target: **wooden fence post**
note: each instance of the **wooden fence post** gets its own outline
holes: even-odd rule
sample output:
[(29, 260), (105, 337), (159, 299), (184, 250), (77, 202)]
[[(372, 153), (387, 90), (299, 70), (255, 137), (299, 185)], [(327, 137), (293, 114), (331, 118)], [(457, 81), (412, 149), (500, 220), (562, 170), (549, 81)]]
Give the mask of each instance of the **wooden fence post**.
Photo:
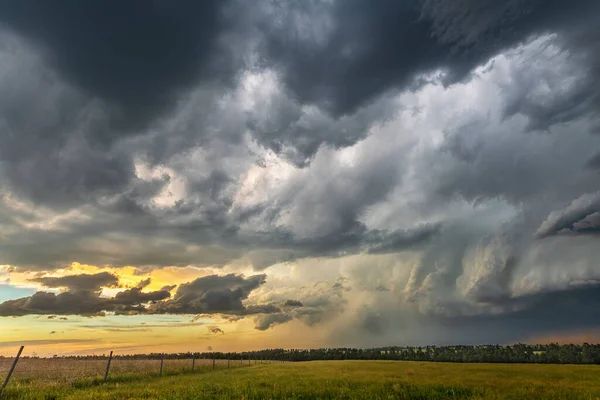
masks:
[(165, 358), (165, 356), (163, 352), (161, 358), (160, 369), (159, 376), (162, 376), (163, 370), (164, 356)]
[(196, 356), (192, 355), (192, 371), (194, 371), (195, 367), (195, 357)]
[(104, 383), (106, 383), (108, 378), (109, 371), (112, 359), (113, 353), (113, 351), (111, 351), (108, 359), (105, 373), (104, 378)]
[(227, 363), (228, 367), (226, 368), (230, 369), (230, 359), (228, 359), (228, 365)]
[(4, 389), (7, 385), (13, 372), (16, 367), (17, 363), (24, 348), (24, 346), (21, 346), (14, 361), (2, 386), (0, 389), (0, 395)]
[(212, 365), (214, 371), (215, 368), (215, 359), (213, 355), (213, 359), (212, 362), (213, 360)]

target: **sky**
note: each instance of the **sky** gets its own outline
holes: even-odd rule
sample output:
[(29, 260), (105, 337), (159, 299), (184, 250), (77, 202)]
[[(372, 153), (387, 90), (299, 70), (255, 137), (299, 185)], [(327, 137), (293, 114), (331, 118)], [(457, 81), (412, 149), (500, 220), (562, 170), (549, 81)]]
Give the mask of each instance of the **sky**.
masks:
[(26, 355), (184, 351), (238, 351), (263, 348), (354, 347), (535, 342), (597, 342), (600, 338), (600, 93), (600, 2), (593, 0), (446, 0), (156, 1), (0, 1), (0, 354), (13, 354), (22, 343)]

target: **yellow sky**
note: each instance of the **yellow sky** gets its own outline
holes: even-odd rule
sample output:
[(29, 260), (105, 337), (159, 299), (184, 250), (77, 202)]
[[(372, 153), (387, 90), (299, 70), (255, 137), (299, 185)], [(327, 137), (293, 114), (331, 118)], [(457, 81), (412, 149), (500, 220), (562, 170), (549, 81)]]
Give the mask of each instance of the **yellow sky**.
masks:
[[(322, 342), (317, 331), (296, 321), (265, 331), (255, 330), (254, 317), (246, 317), (233, 322), (219, 317), (196, 319), (194, 315), (129, 315), (125, 316), (109, 315), (103, 317), (28, 315), (21, 317), (0, 317), (0, 355), (10, 356), (15, 353), (20, 345), (26, 345), (24, 355), (46, 356), (76, 354), (102, 354), (114, 350), (116, 354), (156, 352), (171, 352), (206, 351), (210, 347), (215, 351), (241, 351), (274, 347), (319, 347)], [(10, 284), (17, 287), (27, 287), (35, 290), (58, 291), (57, 289), (49, 289), (29, 280), (41, 276), (59, 276), (97, 273), (106, 271), (118, 276), (122, 288), (103, 290), (102, 296), (114, 296), (115, 292), (135, 286), (144, 279), (151, 278), (151, 283), (144, 290), (158, 290), (164, 286), (189, 282), (199, 277), (228, 271), (207, 268), (185, 267), (169, 267), (145, 271), (134, 267), (110, 268), (74, 263), (70, 267), (49, 272), (9, 272)], [(209, 327), (217, 327), (225, 333), (211, 333)]]
[[(322, 339), (316, 331), (295, 321), (268, 331), (255, 331), (252, 317), (233, 322), (216, 319), (202, 319), (193, 321), (193, 316), (146, 315), (143, 316), (126, 316), (84, 317), (77, 316), (57, 317), (50, 319), (46, 316), (27, 316), (15, 318), (2, 318), (2, 324), (0, 328), (0, 355), (9, 356), (16, 352), (20, 345), (25, 345), (24, 355), (30, 356), (35, 353), (40, 356), (79, 354), (103, 354), (114, 350), (115, 354), (125, 354), (155, 352), (197, 352), (208, 351), (209, 346), (215, 351), (241, 351), (277, 347), (295, 348), (300, 347), (319, 347)], [(224, 333), (212, 334), (209, 329), (212, 325), (219, 327)]]

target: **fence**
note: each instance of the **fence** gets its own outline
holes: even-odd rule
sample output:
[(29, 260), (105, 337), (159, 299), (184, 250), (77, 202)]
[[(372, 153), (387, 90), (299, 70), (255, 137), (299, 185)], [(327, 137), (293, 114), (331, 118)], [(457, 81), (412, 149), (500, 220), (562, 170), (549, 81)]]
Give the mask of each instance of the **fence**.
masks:
[(57, 386), (63, 385), (82, 386), (92, 384), (100, 384), (114, 380), (120, 381), (140, 377), (156, 377), (187, 373), (208, 372), (214, 370), (227, 370), (280, 361), (245, 358), (239, 354), (236, 358), (207, 358), (205, 353), (190, 354), (184, 358), (179, 354), (153, 354), (149, 356), (116, 355), (112, 352), (107, 356), (38, 358), (34, 357), (19, 357), (23, 349), (22, 346), (16, 357), (0, 358), (0, 382), (4, 382), (0, 389), (0, 397), (5, 389), (9, 388), (13, 389), (30, 385)]

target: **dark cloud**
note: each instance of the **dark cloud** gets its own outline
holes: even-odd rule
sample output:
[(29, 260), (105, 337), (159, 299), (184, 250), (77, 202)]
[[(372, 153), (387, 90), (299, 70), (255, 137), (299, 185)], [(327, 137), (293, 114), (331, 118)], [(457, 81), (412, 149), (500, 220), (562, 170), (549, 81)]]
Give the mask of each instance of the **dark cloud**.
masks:
[(9, 300), (0, 304), (0, 316), (18, 316), (32, 314), (77, 315), (102, 315), (106, 312), (114, 312), (118, 314), (145, 313), (147, 309), (141, 304), (159, 301), (170, 297), (170, 293), (166, 291), (142, 292), (136, 287), (119, 293), (112, 298), (100, 297), (99, 293), (94, 291), (77, 289), (57, 294), (45, 292), (37, 292), (31, 296), (14, 300)]
[(381, 314), (370, 311), (366, 311), (359, 316), (360, 320), (360, 324), (362, 328), (372, 334), (379, 335), (383, 333), (388, 327), (388, 321)]
[[(57, 277), (39, 277), (31, 280), (52, 288), (66, 288), (67, 290), (58, 294), (40, 291), (35, 293), (31, 296), (0, 303), (0, 316), (15, 316), (31, 314), (51, 314), (47, 319), (54, 319), (58, 315), (102, 315), (106, 312), (114, 312), (118, 314), (141, 313), (148, 312), (142, 304), (155, 303), (169, 298), (171, 293), (167, 290), (163, 290), (148, 292), (142, 292), (142, 288), (149, 284), (148, 280), (140, 282), (146, 284), (119, 292), (112, 298), (101, 297), (101, 289), (107, 287), (119, 287), (118, 277), (105, 271), (97, 274), (86, 274)], [(63, 316), (60, 320), (67, 320)]]
[[(222, 276), (216, 275), (206, 276), (180, 285), (171, 300), (170, 291), (165, 288), (157, 291), (143, 292), (139, 286), (119, 292), (111, 298), (101, 297), (97, 286), (88, 286), (84, 290), (80, 279), (69, 281), (69, 290), (58, 294), (43, 292), (37, 292), (31, 296), (0, 303), (0, 316), (15, 316), (31, 314), (74, 315), (101, 315), (106, 312), (114, 312), (118, 314), (227, 314), (236, 314), (240, 315), (276, 313), (280, 311), (279, 307), (273, 304), (253, 304), (246, 306), (241, 302), (247, 299), (250, 293), (265, 283), (266, 275), (254, 275), (246, 278), (242, 275), (231, 274)], [(65, 285), (64, 281), (57, 281), (57, 285)]]
[(316, 2), (299, 3), (286, 7), (273, 7), (269, 22), (265, 22), (265, 55), (280, 69), (286, 83), (303, 102), (317, 103), (337, 114), (350, 113), (362, 104), (393, 87), (412, 86), (422, 74), (439, 70), (444, 71), (443, 82), (452, 83), (465, 79), (474, 68), (503, 49), (525, 40), (530, 36), (552, 32), (578, 31), (574, 21), (585, 21), (588, 27), (593, 25), (589, 16), (598, 11), (596, 1), (582, 0), (567, 3), (563, 1), (508, 1), (504, 2), (463, 0), (449, 3), (441, 0), (405, 1), (382, 0), (368, 3), (358, 1)]
[[(136, 288), (141, 290), (142, 289), (150, 284), (152, 280), (150, 277), (139, 282), (136, 286)], [(170, 289), (167, 289), (167, 291), (170, 291)], [(162, 289), (165, 290), (165, 288)]]
[(303, 305), (303, 303), (301, 301), (288, 299), (283, 303), (283, 307), (302, 307)]
[(370, 238), (369, 236), (366, 243), (372, 243), (367, 246), (367, 252), (371, 254), (376, 254), (393, 253), (401, 251), (405, 249), (415, 248), (421, 244), (427, 244), (442, 228), (438, 225), (433, 226), (423, 226), (410, 230), (391, 232), (371, 232)]
[(324, 111), (316, 107), (306, 108), (303, 104), (298, 102), (292, 94), (283, 91), (270, 95), (265, 101), (265, 105), (249, 118), (248, 125), (257, 141), (267, 148), (284, 157), (298, 167), (305, 167), (310, 164), (315, 155), (321, 146), (326, 145), (336, 148), (349, 146), (366, 137), (371, 128), (392, 117), (396, 111), (393, 102), (386, 99), (360, 109), (354, 114), (337, 118), (330, 116)]
[(262, 315), (255, 318), (255, 329), (264, 331), (276, 325), (280, 324), (285, 323), (293, 319), (293, 317), (287, 314), (281, 313), (276, 313), (272, 314)]
[[(507, 311), (503, 313), (487, 315), (467, 316), (450, 319), (443, 319), (443, 323), (452, 330), (460, 326), (469, 326), (472, 332), (485, 332), (486, 337), (495, 343), (512, 343), (529, 339), (548, 333), (575, 332), (598, 328), (598, 307), (600, 300), (598, 284), (591, 284), (578, 287), (573, 287), (566, 290), (552, 290), (516, 297), (512, 299), (504, 300), (501, 304)], [(479, 343), (484, 342), (480, 339), (474, 339)], [(461, 343), (465, 343), (469, 340), (462, 340)], [(510, 325), (510, 329), (503, 329)]]
[(5, 316), (15, 316), (31, 314), (55, 314), (78, 315), (93, 315), (101, 312), (108, 307), (105, 301), (101, 298), (96, 293), (87, 291), (82, 291), (78, 292), (66, 292), (58, 294), (43, 292), (38, 292), (29, 297), (14, 300), (10, 300), (0, 304), (0, 315)]
[(104, 287), (116, 287), (119, 281), (117, 276), (107, 272), (103, 272), (96, 274), (91, 274), (71, 275), (59, 277), (42, 277), (31, 279), (31, 281), (40, 283), (45, 286), (51, 288), (67, 288), (71, 291), (97, 291)]
[(244, 314), (267, 314), (280, 312), (281, 310), (279, 306), (271, 303), (265, 304), (251, 304), (245, 307)]
[(137, 287), (117, 293), (113, 299), (116, 304), (139, 304), (151, 302), (155, 302), (167, 299), (171, 297), (170, 292), (166, 290), (162, 290), (150, 292), (142, 292), (141, 288)]
[(542, 238), (566, 232), (577, 233), (600, 233), (600, 192), (594, 192), (596, 193), (586, 194), (576, 199), (568, 206), (562, 210), (554, 211), (541, 224), (536, 233), (537, 238)]
[(587, 167), (591, 169), (600, 170), (600, 152), (596, 154), (587, 161), (586, 166)]
[[(223, 23), (221, 9), (225, 2), (208, 0), (200, 2), (186, 1), (173, 6), (159, 2), (132, 1), (125, 3), (117, 1), (107, 1), (100, 4), (91, 4), (68, 0), (55, 5), (36, 0), (27, 0), (20, 2), (3, 2), (0, 8), (0, 22), (39, 44), (49, 61), (66, 79), (94, 96), (99, 96), (107, 102), (109, 108), (114, 108), (114, 121), (117, 127), (137, 127), (153, 119), (178, 98), (178, 94), (203, 76), (214, 76), (226, 71), (226, 66), (218, 62), (215, 55), (219, 32)], [(108, 141), (113, 130), (104, 132)]]
[(151, 313), (186, 314), (200, 314), (207, 313), (242, 314), (246, 312), (246, 308), (241, 301), (247, 299), (251, 292), (265, 283), (266, 275), (255, 275), (247, 277), (234, 274), (229, 274), (223, 276), (213, 275), (202, 277), (191, 282), (179, 285), (172, 299), (158, 303), (149, 308)]

